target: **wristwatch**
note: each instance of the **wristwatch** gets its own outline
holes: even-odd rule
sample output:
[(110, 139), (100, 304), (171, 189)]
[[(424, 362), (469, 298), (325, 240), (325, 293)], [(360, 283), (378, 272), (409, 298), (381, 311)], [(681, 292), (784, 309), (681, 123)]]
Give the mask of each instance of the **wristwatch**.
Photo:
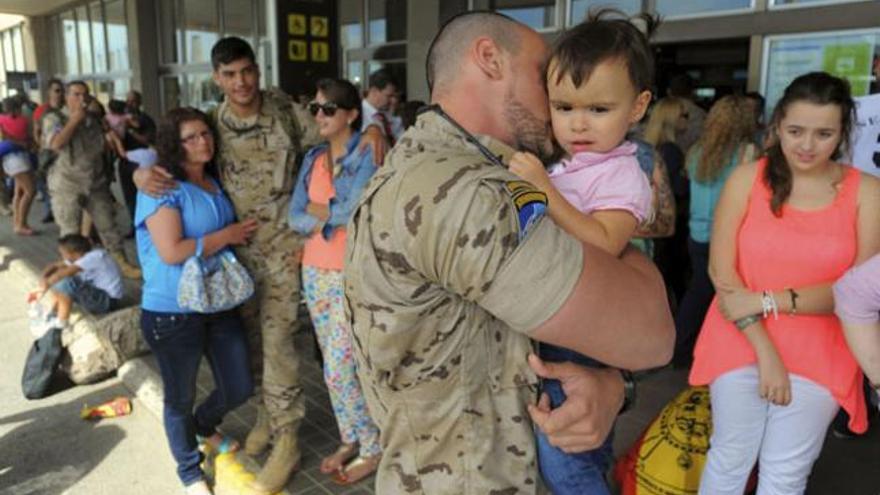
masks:
[(631, 409), (634, 406), (636, 398), (636, 383), (631, 371), (621, 369), (620, 371), (624, 384), (624, 402), (618, 414), (624, 413)]

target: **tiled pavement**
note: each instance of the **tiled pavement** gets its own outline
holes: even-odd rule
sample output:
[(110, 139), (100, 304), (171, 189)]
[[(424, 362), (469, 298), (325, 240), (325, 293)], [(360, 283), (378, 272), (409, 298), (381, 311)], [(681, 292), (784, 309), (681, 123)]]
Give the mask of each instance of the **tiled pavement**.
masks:
[[(304, 453), (302, 470), (293, 477), (287, 488), (289, 493), (314, 495), (339, 494), (373, 494), (372, 478), (350, 487), (338, 487), (318, 470), (320, 459), (334, 450), (338, 444), (338, 436), (321, 370), (315, 357), (314, 342), (310, 332), (303, 330), (295, 338), (302, 357), (303, 384), (307, 403), (307, 415), (300, 431)], [(853, 440), (840, 440), (829, 435), (821, 456), (814, 468), (807, 495), (877, 495), (880, 491), (880, 428), (875, 424), (865, 437)], [(629, 447), (667, 401), (682, 389), (686, 381), (686, 373), (679, 370), (666, 369), (639, 376), (638, 401), (634, 409), (619, 419), (614, 444), (615, 452), (618, 456)], [(9, 217), (0, 217), (0, 245), (11, 249), (24, 266), (37, 270), (56, 257), (54, 240), (58, 234), (54, 225), (40, 225), (38, 219), (42, 213), (41, 205), (35, 204), (32, 214), (32, 225), (42, 231), (41, 235), (27, 238), (12, 235)], [(243, 438), (255, 416), (254, 406), (249, 403), (232, 413), (222, 427), (236, 438)], [(212, 385), (210, 373), (205, 365), (199, 379), (200, 394), (205, 394)], [(142, 361), (157, 376), (152, 358), (148, 356)], [(124, 207), (120, 207), (120, 220), (124, 220)], [(129, 241), (127, 248), (131, 255), (133, 247)], [(128, 291), (134, 291), (137, 287), (129, 286)], [(0, 269), (8, 269), (7, 261)]]

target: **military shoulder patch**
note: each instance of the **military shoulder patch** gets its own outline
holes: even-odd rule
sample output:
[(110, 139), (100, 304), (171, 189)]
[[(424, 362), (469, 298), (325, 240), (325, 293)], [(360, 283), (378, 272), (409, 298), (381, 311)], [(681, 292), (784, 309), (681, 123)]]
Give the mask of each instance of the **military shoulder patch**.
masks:
[(519, 240), (522, 241), (526, 236), (530, 230), (546, 213), (548, 200), (545, 194), (534, 187), (531, 183), (524, 181), (509, 181), (505, 183), (505, 188), (510, 196), (517, 214), (519, 230)]

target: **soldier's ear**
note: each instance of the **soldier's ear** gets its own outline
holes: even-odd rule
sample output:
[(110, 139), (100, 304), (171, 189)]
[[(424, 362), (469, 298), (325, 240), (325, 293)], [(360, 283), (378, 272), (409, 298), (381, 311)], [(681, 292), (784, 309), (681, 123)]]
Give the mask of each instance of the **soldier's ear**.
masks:
[(486, 77), (492, 80), (500, 80), (503, 76), (503, 69), (504, 61), (503, 52), (493, 39), (486, 36), (478, 38), (473, 42), (471, 52), (471, 57), (474, 63)]

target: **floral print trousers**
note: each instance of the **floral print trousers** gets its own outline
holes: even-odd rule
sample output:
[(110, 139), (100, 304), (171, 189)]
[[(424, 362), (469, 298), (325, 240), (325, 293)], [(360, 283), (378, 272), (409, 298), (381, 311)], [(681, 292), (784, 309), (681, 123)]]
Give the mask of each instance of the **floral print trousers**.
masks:
[(379, 432), (369, 413), (356, 372), (356, 365), (352, 351), (352, 335), (344, 314), (343, 295), (343, 272), (339, 270), (325, 269), (304, 265), (302, 269), (303, 291), (324, 360), (324, 376), (343, 443), (347, 444), (360, 443), (360, 456), (372, 456), (380, 453)]

